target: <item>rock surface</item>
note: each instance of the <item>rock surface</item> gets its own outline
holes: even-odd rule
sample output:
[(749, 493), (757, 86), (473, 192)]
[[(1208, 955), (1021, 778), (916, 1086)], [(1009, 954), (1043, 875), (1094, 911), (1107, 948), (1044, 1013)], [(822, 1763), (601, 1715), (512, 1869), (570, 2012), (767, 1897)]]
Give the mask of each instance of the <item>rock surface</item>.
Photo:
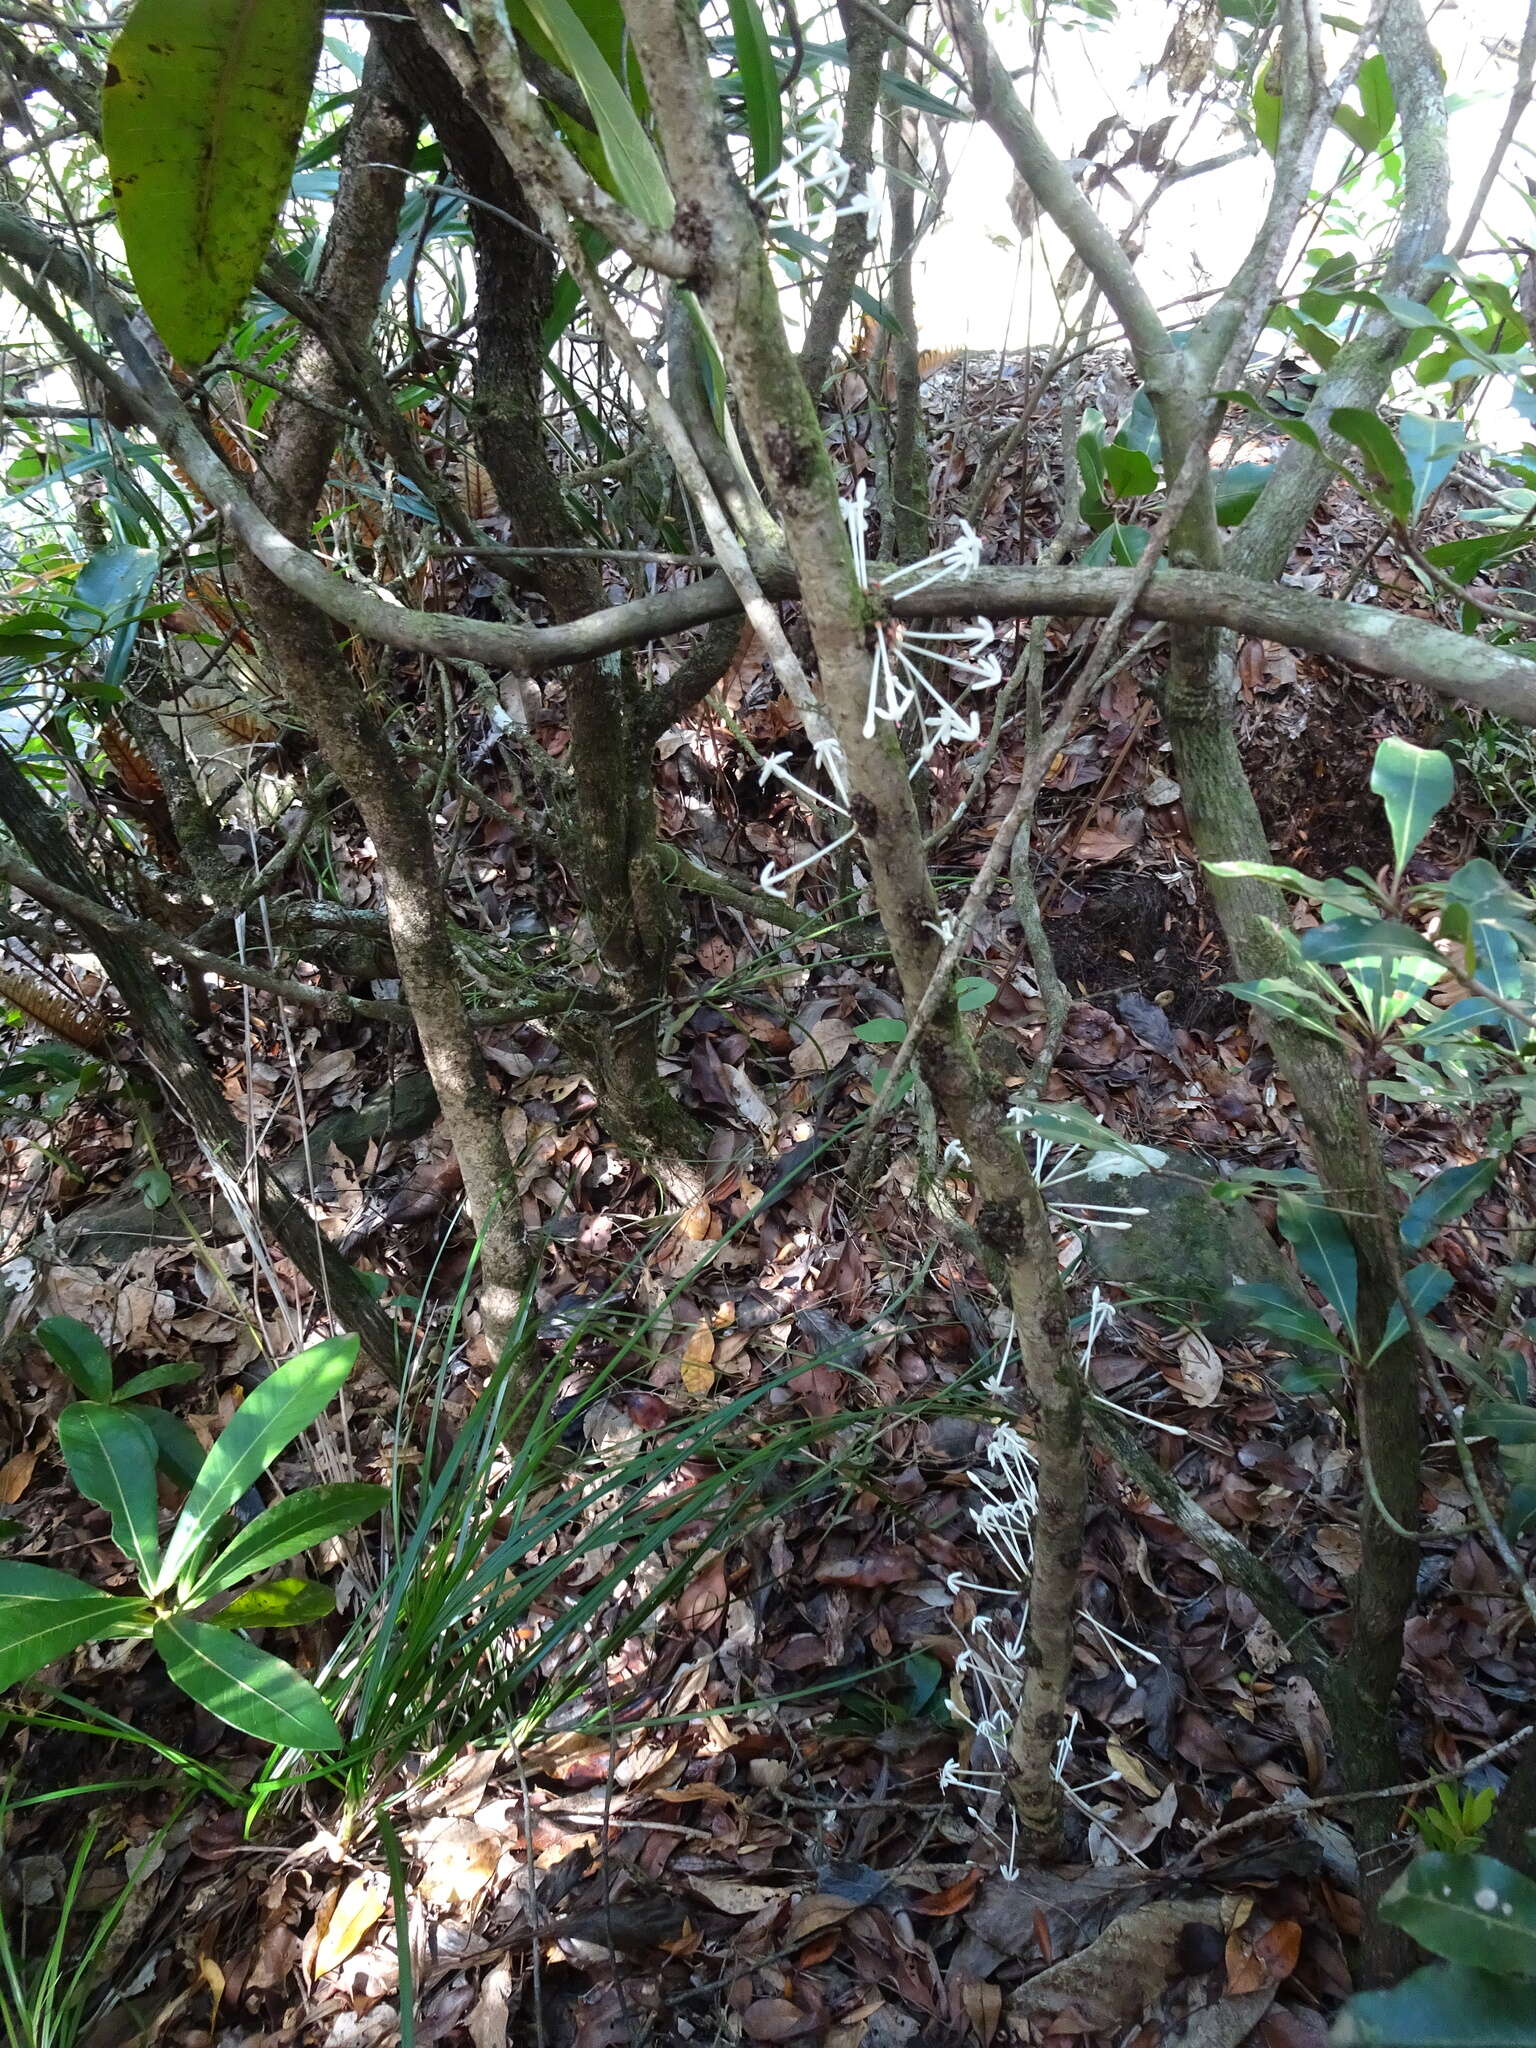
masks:
[(1140, 1207), (1147, 1213), (1129, 1219), (1126, 1230), (1087, 1229), (1082, 1232), (1086, 1261), (1100, 1280), (1138, 1290), (1191, 1317), (1214, 1342), (1230, 1342), (1252, 1334), (1254, 1325), (1243, 1307), (1229, 1298), (1229, 1290), (1239, 1280), (1282, 1285), (1302, 1303), (1306, 1299), (1290, 1261), (1245, 1197), (1221, 1201), (1209, 1191), (1222, 1174), (1209, 1160), (1189, 1150), (1169, 1148), (1167, 1166), (1146, 1174), (1075, 1183), (1072, 1192), (1087, 1202)]

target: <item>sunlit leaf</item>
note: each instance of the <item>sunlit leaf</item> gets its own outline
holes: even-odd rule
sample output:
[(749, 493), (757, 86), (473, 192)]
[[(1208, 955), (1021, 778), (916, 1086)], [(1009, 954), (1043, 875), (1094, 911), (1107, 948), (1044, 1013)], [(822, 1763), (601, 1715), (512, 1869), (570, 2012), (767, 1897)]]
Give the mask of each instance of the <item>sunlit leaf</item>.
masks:
[(136, 0), (109, 54), (102, 97), (102, 130), (124, 247), (145, 311), (173, 356), (188, 365), (200, 363), (215, 350), (256, 280), (287, 190), (320, 50), (323, 9), (318, 0)]
[(331, 1749), (340, 1746), (341, 1733), (318, 1691), (287, 1663), (250, 1643), (242, 1635), (176, 1615), (156, 1625), (152, 1638), (174, 1683), (217, 1718), (262, 1741), (304, 1751)]
[(168, 1544), (155, 1590), (168, 1586), (191, 1565), (221, 1519), (283, 1449), (324, 1410), (344, 1382), (357, 1358), (358, 1338), (350, 1336), (328, 1339), (279, 1368), (247, 1396), (206, 1456)]

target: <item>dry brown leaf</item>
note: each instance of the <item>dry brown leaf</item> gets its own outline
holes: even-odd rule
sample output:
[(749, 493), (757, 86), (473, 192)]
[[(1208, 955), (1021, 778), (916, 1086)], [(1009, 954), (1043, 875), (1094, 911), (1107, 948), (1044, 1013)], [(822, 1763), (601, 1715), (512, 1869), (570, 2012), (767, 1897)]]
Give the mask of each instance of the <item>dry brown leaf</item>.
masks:
[(960, 1983), (960, 2002), (982, 2048), (988, 2048), (1000, 2024), (1003, 2007), (1003, 1994), (1000, 1986), (967, 1978)]
[(428, 1904), (441, 1909), (471, 1904), (494, 1876), (501, 1855), (501, 1840), (469, 1819), (451, 1818), (423, 1831), (422, 1852), (424, 1867), (417, 1894)]
[(1112, 1738), (1106, 1743), (1106, 1753), (1109, 1764), (1123, 1780), (1150, 1799), (1156, 1799), (1163, 1790), (1136, 1757), (1118, 1741)]
[(1324, 1527), (1315, 1532), (1312, 1539), (1314, 1550), (1322, 1563), (1341, 1576), (1351, 1576), (1359, 1571), (1362, 1560), (1361, 1538), (1356, 1530), (1340, 1527)]
[(512, 1986), (510, 1969), (504, 1962), (489, 1970), (481, 1980), (476, 2004), (464, 2022), (474, 2048), (506, 2048), (510, 2035)]
[(748, 2007), (742, 2017), (741, 2026), (748, 2038), (755, 2041), (776, 2042), (790, 2040), (812, 2030), (817, 2024), (813, 2016), (782, 1998), (759, 1999)]
[(707, 1198), (701, 1198), (684, 1213), (677, 1226), (678, 1234), (687, 1241), (701, 1242), (709, 1236), (713, 1218), (712, 1206)]
[(853, 1025), (836, 1015), (824, 1017), (808, 1027), (804, 1039), (794, 1047), (790, 1057), (791, 1072), (800, 1077), (819, 1074), (834, 1068), (858, 1041)]
[(1185, 1927), (1192, 1921), (1222, 1925), (1222, 1903), (1216, 1899), (1188, 1898), (1150, 1902), (1117, 1918), (1091, 1943), (1048, 1967), (1022, 1988), (1017, 2008), (1026, 2018), (1055, 2017), (1069, 2004), (1077, 2009), (1092, 2030), (1119, 2028), (1138, 2018), (1163, 1992), (1175, 1968), (1179, 1943)]
[(728, 1914), (747, 1917), (788, 1900), (790, 1893), (787, 1888), (767, 1886), (729, 1879), (691, 1875), (687, 1880), (689, 1889), (703, 1897), (718, 1910)]
[(712, 1364), (716, 1347), (714, 1335), (707, 1323), (700, 1322), (693, 1330), (684, 1349), (680, 1365), (680, 1376), (683, 1387), (690, 1395), (701, 1396), (709, 1393), (714, 1384), (716, 1375)]
[(38, 1455), (36, 1451), (24, 1450), (15, 1454), (0, 1466), (0, 1505), (12, 1505), (20, 1499), (30, 1482)]
[(313, 1974), (316, 1979), (323, 1977), (347, 1959), (363, 1942), (382, 1918), (388, 1903), (387, 1881), (381, 1873), (369, 1871), (353, 1878), (344, 1889), (335, 1904), (314, 1955)]
[(1216, 1401), (1222, 1387), (1223, 1365), (1220, 1356), (1206, 1337), (1193, 1331), (1180, 1342), (1177, 1352), (1180, 1362), (1179, 1370), (1165, 1375), (1194, 1407), (1209, 1407)]

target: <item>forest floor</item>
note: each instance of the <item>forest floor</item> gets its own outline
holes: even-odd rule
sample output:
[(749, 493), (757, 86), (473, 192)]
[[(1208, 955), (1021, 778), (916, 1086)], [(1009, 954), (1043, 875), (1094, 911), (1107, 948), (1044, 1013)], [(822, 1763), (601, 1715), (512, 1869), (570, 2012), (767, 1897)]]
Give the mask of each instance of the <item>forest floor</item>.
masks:
[[(872, 1102), (884, 1051), (856, 1027), (897, 1013), (886, 964), (829, 936), (794, 948), (714, 902), (690, 897), (667, 1058), (675, 1089), (709, 1134), (711, 1195), (680, 1218), (606, 1136), (591, 1090), (537, 1025), (492, 1032), (486, 1045), (523, 1161), (516, 1198), (543, 1251), (528, 1351), (557, 1376), (562, 1440), (529, 1497), (571, 1512), (528, 1560), (543, 1572), (519, 1639), (540, 1646), (561, 1613), (583, 1612), (541, 1672), (345, 1788), (322, 1775), (243, 1810), (267, 1755), (172, 1692), (140, 1643), (81, 1652), (55, 1679), (73, 1705), (32, 1696), (0, 1735), (11, 1793), (0, 1904), (14, 1945), (41, 1956), (74, 1896), (71, 1936), (127, 1888), (96, 1973), (119, 1997), (86, 2042), (355, 2047), (399, 2039), (404, 1934), (420, 2042), (572, 2048), (736, 2040), (904, 2048), (1073, 2037), (1087, 2043), (1322, 2048), (1360, 1924), (1347, 1810), (1290, 1807), (1330, 1792), (1322, 1711), (1269, 1626), (1109, 1464), (1095, 1457), (1070, 1755), (1071, 1860), (1007, 1880), (1008, 1825), (996, 1798), (940, 1782), (971, 1750), (961, 1644), (1000, 1567), (976, 1528), (1006, 1326), (983, 1273), (935, 1221), (920, 1110), (901, 1107), (868, 1185), (849, 1187), (838, 1133)], [(280, 1260), (264, 1273), (182, 1134), (118, 1087), (4, 1138), (0, 1504), (15, 1525), (3, 1553), (123, 1584), (105, 1519), (68, 1487), (51, 1429), (65, 1390), (26, 1332), (50, 1312), (90, 1323), (126, 1368), (191, 1359), (201, 1377), (167, 1396), (205, 1438), (230, 1414), (252, 1366), (293, 1349), (304, 1285)], [(1113, 679), (1050, 775), (1034, 839), (1041, 900), (1073, 1009), (1048, 1090), (1138, 1143), (1193, 1148), (1225, 1170), (1304, 1163), (1289, 1096), (1234, 998), (1143, 673)], [(343, 1408), (272, 1475), (286, 1493), (322, 1477), (390, 1478), (438, 1394), (437, 1441), (466, 1425), (493, 1361), (474, 1323), (443, 1327), (469, 1258), (451, 1152), (420, 1096), (409, 1038), (384, 1026), (304, 1021), (229, 989), (204, 1040), (238, 1112), (271, 1157), (293, 1161), (319, 1227), (414, 1308), (421, 1337), (410, 1396), (360, 1371)], [(1208, 1511), (1268, 1558), (1329, 1640), (1358, 1560), (1358, 1473), (1329, 1400), (1261, 1337), (1214, 1342), (1199, 1313), (1143, 1288), (1095, 1335), (1092, 1382), (1147, 1423), (1141, 1440)], [(1436, 707), (1310, 657), (1255, 642), (1240, 658), (1245, 749), (1279, 859), (1322, 875), (1387, 858), (1369, 761), (1386, 733), (1444, 743)], [(1480, 1537), (1452, 1450), (1428, 1453), (1421, 1576), (1398, 1703), (1405, 1780), (1457, 1767), (1528, 1718), (1536, 1666), (1517, 1600)], [(806, 850), (804, 815), (747, 760), (799, 737), (753, 656), (659, 750), (663, 833), (744, 878)], [(1028, 364), (964, 359), (925, 385), (939, 519), (963, 508), (983, 448), (1030, 404), (1034, 447), (1053, 441), (1053, 394), (1031, 396)], [(484, 925), (553, 952), (577, 917), (561, 872), (471, 803), (451, 823)], [(1420, 587), (1362, 534), (1367, 511), (1340, 498), (1313, 529), (1292, 576), (1376, 602), (1424, 608)], [(1043, 1022), (1017, 921), (1000, 906), (978, 928), (971, 971), (996, 985), (983, 1028), (1021, 1081)], [(657, 1442), (681, 1447), (648, 1489), (672, 1519), (633, 1570), (581, 1487)], [(1057, 502), (1049, 481), (1012, 462), (974, 517), (991, 559), (1030, 559)], [(1387, 1163), (1410, 1180), (1474, 1155), (1474, 1135), (1431, 1108), (1381, 1101)], [(1439, 1239), (1469, 1313), (1493, 1308), (1490, 1267), (1521, 1252), (1494, 1195)], [(385, 1567), (362, 1540), (323, 1553), (341, 1611), (287, 1642), (302, 1669), (322, 1667)], [(1421, 858), (1446, 870), (1506, 825), (1468, 776)], [(1014, 789), (1008, 744), (941, 861), (963, 886)], [(466, 704), (461, 739), (476, 781), (515, 814), (524, 799)], [(341, 899), (378, 903), (362, 840), (333, 848)], [(965, 795), (966, 760), (937, 761), (929, 798), (938, 819)], [(725, 1469), (742, 1471), (724, 1524), (688, 1496)], [(847, 373), (843, 467), (862, 466), (857, 372)], [(165, 1755), (88, 1731), (104, 1712), (152, 1735)], [(1058, 624), (1048, 644), (1055, 673), (1095, 628)], [(169, 1174), (174, 1199), (146, 1204), (145, 1167)], [(542, 731), (559, 751), (560, 686), (550, 685)], [(1252, 1814), (1257, 1824), (1202, 1850), (1216, 1827)], [(836, 892), (813, 875), (798, 900), (807, 910)], [(393, 1876), (380, 1810), (403, 1845)]]

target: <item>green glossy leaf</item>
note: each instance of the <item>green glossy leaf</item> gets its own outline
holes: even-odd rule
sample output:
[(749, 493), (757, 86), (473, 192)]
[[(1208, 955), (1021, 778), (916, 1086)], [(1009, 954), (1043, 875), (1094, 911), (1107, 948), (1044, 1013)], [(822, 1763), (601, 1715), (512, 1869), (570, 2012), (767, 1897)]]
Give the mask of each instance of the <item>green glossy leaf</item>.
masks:
[(1446, 1168), (1434, 1176), (1418, 1193), (1403, 1216), (1400, 1230), (1403, 1242), (1414, 1249), (1422, 1249), (1442, 1227), (1461, 1215), (1492, 1186), (1499, 1169), (1499, 1161), (1494, 1157), (1466, 1165)]
[(1303, 1271), (1338, 1314), (1351, 1343), (1357, 1339), (1356, 1311), (1358, 1268), (1354, 1246), (1340, 1218), (1321, 1203), (1298, 1194), (1282, 1193), (1277, 1199), (1277, 1220), (1282, 1234), (1291, 1245)]
[(387, 1487), (346, 1482), (316, 1486), (274, 1503), (251, 1521), (197, 1580), (191, 1590), (198, 1599), (223, 1591), (273, 1564), (284, 1562), (321, 1542), (349, 1530), (381, 1510), (390, 1497)]
[(1213, 483), (1218, 523), (1224, 527), (1239, 525), (1254, 507), (1273, 473), (1274, 464), (1266, 463), (1237, 463), (1216, 475)]
[(1168, 1154), (1155, 1147), (1138, 1144), (1109, 1129), (1079, 1105), (1067, 1102), (1047, 1104), (1027, 1103), (1018, 1104), (1011, 1116), (1024, 1128), (1063, 1150), (1081, 1149), (1096, 1154), (1112, 1154), (1131, 1162), (1132, 1167), (1152, 1171), (1166, 1165)]
[(1270, 882), (1276, 886), (1355, 915), (1373, 916), (1377, 906), (1366, 892), (1336, 878), (1314, 879), (1291, 867), (1238, 860), (1202, 863), (1208, 872), (1219, 879), (1253, 879)]
[(7, 1562), (0, 1564), (0, 1693), (20, 1683), (53, 1661), (88, 1642), (140, 1631), (149, 1614), (142, 1601), (101, 1593), (69, 1575), (45, 1567)]
[(1536, 2048), (1536, 2000), (1532, 1999), (1528, 1985), (1470, 1968), (1438, 1966), (1418, 1971), (1395, 1988), (1356, 1996), (1335, 2024), (1329, 2039), (1335, 2048)]
[(1378, 150), (1390, 133), (1396, 117), (1396, 105), (1384, 58), (1379, 54), (1372, 54), (1360, 65), (1356, 85), (1357, 106), (1341, 106), (1335, 113), (1334, 122), (1363, 152), (1370, 154)]
[(1406, 458), (1392, 431), (1379, 416), (1362, 408), (1338, 407), (1331, 412), (1330, 423), (1333, 431), (1359, 450), (1392, 512), (1405, 522), (1412, 514), (1413, 485)]
[(1420, 933), (1394, 920), (1341, 914), (1330, 921), (1301, 934), (1301, 951), (1304, 958), (1315, 965), (1352, 965), (1361, 961), (1409, 958), (1434, 966), (1441, 978), (1448, 968), (1433, 946)]
[(1465, 1420), (1469, 1434), (1491, 1436), (1503, 1447), (1536, 1446), (1536, 1407), (1513, 1401), (1492, 1400), (1479, 1403), (1468, 1410)]
[(893, 1044), (901, 1042), (906, 1036), (907, 1027), (903, 1020), (886, 1017), (877, 1017), (854, 1026), (854, 1035), (864, 1043), (873, 1044)]
[(1254, 981), (1222, 984), (1223, 989), (1269, 1015), (1338, 1044), (1346, 1043), (1343, 1033), (1331, 1021), (1329, 1011), (1319, 993), (1286, 977), (1265, 977)]
[(125, 251), (146, 312), (173, 356), (186, 364), (199, 364), (213, 352), (244, 303), (265, 257), (291, 175), (320, 50), (323, 9), (319, 0), (136, 0), (110, 52), (102, 98), (102, 129)]
[(729, 0), (737, 67), (742, 83), (744, 107), (751, 144), (753, 181), (759, 186), (777, 170), (783, 154), (783, 140), (780, 83), (762, 14), (755, 0)]
[(1282, 100), (1272, 60), (1267, 59), (1257, 74), (1252, 97), (1251, 110), (1255, 134), (1263, 150), (1273, 158), (1277, 152), (1282, 116)]
[(134, 1408), (96, 1402), (76, 1402), (63, 1409), (58, 1424), (60, 1447), (78, 1489), (108, 1512), (117, 1546), (132, 1560), (144, 1587), (151, 1586), (160, 1559), (155, 1474), (157, 1455), (156, 1439)]
[(202, 1706), (229, 1725), (260, 1740), (303, 1751), (326, 1750), (340, 1746), (341, 1733), (318, 1691), (283, 1661), (252, 1644), (241, 1635), (178, 1615), (157, 1624), (152, 1638), (174, 1683)]
[(178, 1416), (166, 1410), (145, 1404), (135, 1409), (155, 1437), (160, 1468), (173, 1483), (184, 1491), (190, 1491), (199, 1476), (205, 1457), (203, 1445), (189, 1426)]
[(1231, 1300), (1250, 1316), (1256, 1327), (1286, 1342), (1345, 1356), (1344, 1347), (1316, 1309), (1299, 1302), (1289, 1290), (1275, 1283), (1259, 1282), (1238, 1282), (1229, 1291)]
[(117, 1401), (129, 1401), (142, 1394), (169, 1386), (188, 1384), (202, 1376), (202, 1368), (192, 1362), (165, 1364), (147, 1369), (130, 1377), (116, 1389)]
[(1103, 472), (1110, 491), (1117, 497), (1129, 499), (1143, 497), (1157, 490), (1159, 480), (1157, 471), (1150, 458), (1144, 451), (1122, 444), (1118, 440), (1103, 447), (1102, 454)]
[(569, 0), (529, 0), (530, 10), (582, 90), (597, 128), (616, 193), (637, 217), (655, 227), (669, 226), (674, 214), (674, 198), (660, 160), (626, 90)]
[(1370, 771), (1370, 785), (1386, 809), (1386, 822), (1393, 827), (1393, 855), (1397, 860), (1397, 871), (1400, 875), (1427, 831), (1453, 797), (1457, 772), (1438, 748), (1417, 748), (1405, 739), (1390, 738), (1379, 744)]
[[(1421, 1946), (1451, 1962), (1507, 1976), (1536, 1977), (1536, 1883), (1489, 1856), (1436, 1854), (1419, 1856), (1385, 1894), (1381, 1904), (1382, 1917), (1410, 1934)], [(1536, 1992), (1526, 1993), (1532, 2008), (1536, 2010)]]
[[(1419, 1318), (1427, 1318), (1432, 1309), (1448, 1296), (1455, 1286), (1454, 1276), (1444, 1268), (1431, 1263), (1423, 1263), (1413, 1267), (1402, 1276), (1402, 1284), (1415, 1313)], [(1378, 1356), (1408, 1334), (1410, 1326), (1409, 1318), (1402, 1305), (1394, 1302), (1384, 1322), (1382, 1339), (1374, 1356)]]
[(294, 1627), (325, 1618), (335, 1611), (335, 1597), (330, 1587), (297, 1577), (275, 1581), (250, 1588), (234, 1598), (228, 1606), (208, 1618), (210, 1625), (224, 1629)]
[(1449, 475), (1467, 440), (1465, 428), (1459, 423), (1405, 413), (1398, 422), (1398, 436), (1413, 482), (1411, 517), (1417, 518), (1430, 498)]
[(998, 991), (997, 984), (981, 976), (966, 976), (957, 981), (955, 993), (957, 1009), (963, 1013), (973, 1012), (985, 1008), (996, 998)]
[(190, 1569), (219, 1522), (257, 1477), (326, 1407), (349, 1375), (358, 1353), (358, 1338), (350, 1336), (329, 1339), (279, 1368), (249, 1394), (207, 1455), (166, 1549), (155, 1590), (161, 1591)]
[(67, 1316), (54, 1316), (37, 1324), (35, 1335), (50, 1359), (89, 1400), (108, 1402), (113, 1398), (113, 1371), (110, 1357), (100, 1339), (82, 1322)]

